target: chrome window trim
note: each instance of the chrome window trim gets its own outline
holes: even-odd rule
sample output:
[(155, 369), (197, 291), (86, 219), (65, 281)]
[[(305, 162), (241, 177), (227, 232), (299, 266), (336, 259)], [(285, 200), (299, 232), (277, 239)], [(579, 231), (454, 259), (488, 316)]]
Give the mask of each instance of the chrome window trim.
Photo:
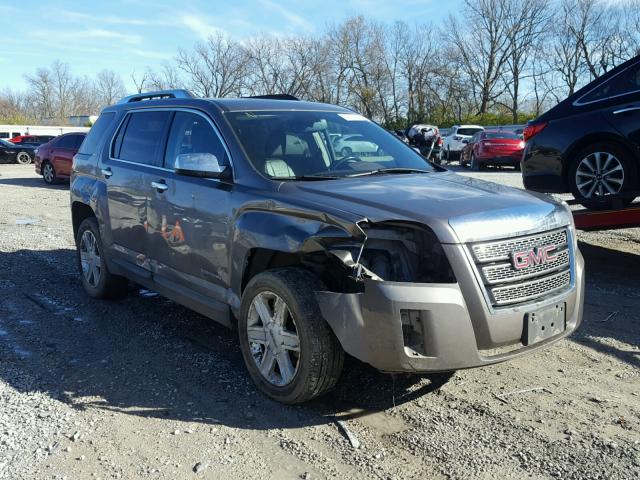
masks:
[(586, 97), (599, 88), (605, 85), (614, 79), (626, 72), (630, 69), (640, 65), (640, 62), (637, 62), (624, 69), (590, 90), (572, 103), (572, 105), (578, 107), (588, 105), (633, 94), (640, 93), (640, 89), (635, 90), (617, 95), (613, 95), (603, 98), (586, 102), (582, 102), (582, 99)]
[[(228, 147), (217, 126), (210, 117), (200, 110), (183, 107), (159, 107), (151, 106), (129, 109), (126, 110), (122, 118), (115, 129), (109, 144), (109, 148), (108, 157), (110, 161), (128, 163), (126, 164), (137, 165), (162, 171), (171, 172), (175, 173), (175, 170), (157, 166), (112, 157), (113, 148), (115, 140), (123, 124), (129, 115), (133, 113), (151, 111), (185, 112), (198, 115), (206, 120), (209, 124), (220, 141), (229, 160), (229, 165), (232, 175), (232, 181), (235, 180), (235, 173), (233, 160)], [(214, 180), (219, 181), (221, 180), (213, 178), (207, 180)], [(171, 132), (170, 128), (167, 135)]]

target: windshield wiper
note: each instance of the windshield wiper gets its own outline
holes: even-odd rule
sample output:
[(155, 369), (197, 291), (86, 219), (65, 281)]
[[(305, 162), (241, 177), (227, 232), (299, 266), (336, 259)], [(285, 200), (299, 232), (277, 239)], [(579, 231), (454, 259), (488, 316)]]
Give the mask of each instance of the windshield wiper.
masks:
[(383, 168), (354, 174), (346, 175), (351, 178), (355, 177), (376, 175), (389, 174), (396, 174), (419, 173), (430, 173), (433, 171), (415, 168), (407, 168), (395, 167), (393, 168)]
[(318, 175), (300, 175), (302, 176), (286, 177), (271, 177), (272, 180), (281, 181), (309, 181), (330, 180), (335, 180), (339, 178), (338, 176)]

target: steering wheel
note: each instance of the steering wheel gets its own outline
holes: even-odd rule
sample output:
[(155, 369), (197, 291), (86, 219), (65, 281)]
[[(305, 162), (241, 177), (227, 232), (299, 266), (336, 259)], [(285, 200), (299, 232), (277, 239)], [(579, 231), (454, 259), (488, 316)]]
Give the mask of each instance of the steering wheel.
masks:
[(347, 165), (350, 163), (355, 163), (360, 162), (363, 160), (359, 157), (354, 155), (349, 155), (334, 163), (329, 167), (329, 170), (332, 171), (339, 170), (341, 166), (342, 167)]

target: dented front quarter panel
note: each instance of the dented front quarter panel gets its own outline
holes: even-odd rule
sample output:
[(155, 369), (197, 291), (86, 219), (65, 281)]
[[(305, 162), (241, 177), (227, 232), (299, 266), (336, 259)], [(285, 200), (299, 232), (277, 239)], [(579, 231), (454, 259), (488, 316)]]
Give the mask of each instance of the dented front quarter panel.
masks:
[(352, 240), (356, 242), (365, 241), (358, 223), (364, 219), (348, 213), (326, 209), (319, 210), (317, 206), (307, 205), (303, 202), (290, 203), (285, 200), (266, 199), (262, 201), (248, 201), (237, 211), (234, 219), (230, 245), (232, 264), (230, 283), (231, 290), (240, 298), (244, 272), (252, 250), (258, 248), (284, 253), (301, 254), (324, 251), (328, 248), (324, 241), (328, 239), (337, 240)]

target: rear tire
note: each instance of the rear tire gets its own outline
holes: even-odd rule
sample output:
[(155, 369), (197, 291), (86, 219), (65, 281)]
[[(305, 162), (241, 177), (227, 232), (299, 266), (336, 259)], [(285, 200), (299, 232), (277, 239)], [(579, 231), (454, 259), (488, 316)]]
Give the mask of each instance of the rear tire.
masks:
[(24, 165), (28, 165), (32, 163), (32, 159), (30, 154), (29, 153), (24, 151), (19, 151), (16, 157), (17, 164), (18, 163)]
[(298, 268), (281, 268), (264, 272), (251, 279), (243, 294), (238, 328), (241, 352), (250, 376), (258, 388), (269, 397), (286, 404), (299, 404), (321, 395), (333, 388), (339, 379), (344, 360), (344, 352), (337, 338), (322, 316), (314, 293), (323, 287), (320, 282), (313, 274)]
[(42, 164), (42, 175), (44, 180), (46, 184), (52, 185), (57, 184), (58, 180), (57, 174), (53, 165), (48, 161), (47, 161)]
[(623, 208), (632, 202), (634, 198), (620, 198), (621, 194), (637, 189), (637, 169), (632, 160), (632, 156), (625, 148), (614, 143), (597, 143), (582, 150), (575, 155), (569, 170), (568, 182), (570, 190), (576, 200), (585, 207), (592, 210), (603, 210), (615, 208)]
[(475, 171), (479, 171), (480, 169), (480, 165), (477, 160), (474, 154), (472, 152), (470, 159), (470, 166), (471, 170)]
[(95, 217), (89, 217), (80, 224), (76, 238), (76, 258), (82, 284), (87, 294), (94, 298), (103, 299), (117, 298), (126, 295), (128, 283), (127, 279), (113, 274), (109, 271), (104, 258), (104, 251), (97, 221)]

